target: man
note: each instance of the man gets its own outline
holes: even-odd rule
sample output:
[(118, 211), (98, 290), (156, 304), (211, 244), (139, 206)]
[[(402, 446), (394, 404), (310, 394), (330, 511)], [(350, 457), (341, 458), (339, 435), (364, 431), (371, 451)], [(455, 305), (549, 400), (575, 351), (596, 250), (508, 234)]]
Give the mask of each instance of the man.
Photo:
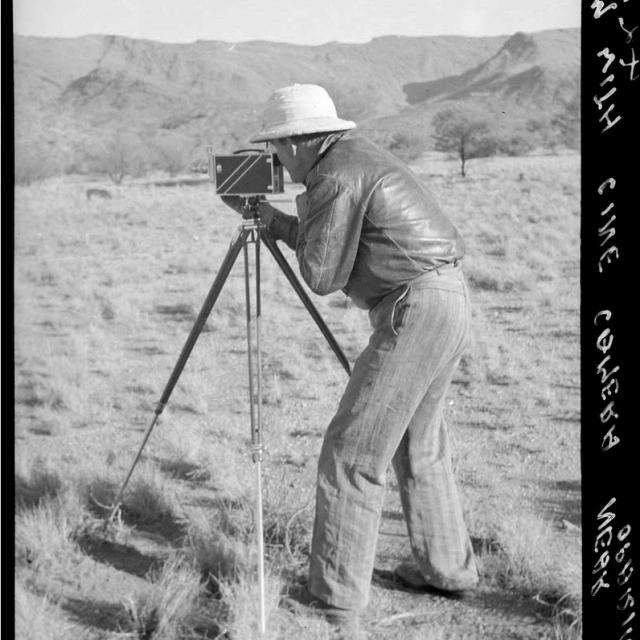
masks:
[[(456, 594), (477, 584), (477, 571), (451, 468), (451, 457), (443, 412), (445, 395), (467, 340), (470, 313), (467, 290), (459, 264), (464, 252), (462, 238), (421, 181), (400, 161), (353, 131), (355, 123), (339, 118), (329, 94), (319, 86), (298, 84), (275, 91), (265, 107), (262, 129), (250, 142), (269, 142), (295, 182), (303, 182), (307, 190), (296, 199), (298, 217), (286, 215), (262, 201), (259, 211), (271, 234), (295, 250), (302, 275), (310, 289), (321, 296), (342, 289), (357, 306), (368, 310), (373, 331), (368, 345), (357, 360), (338, 409), (327, 430), (318, 463), (316, 507), (308, 585), (314, 603), (350, 637), (357, 637), (359, 614), (367, 605), (387, 469), (391, 463), (395, 471), (415, 562), (396, 568), (397, 579), (414, 588)], [(238, 208), (238, 198), (224, 198), (228, 205)]]

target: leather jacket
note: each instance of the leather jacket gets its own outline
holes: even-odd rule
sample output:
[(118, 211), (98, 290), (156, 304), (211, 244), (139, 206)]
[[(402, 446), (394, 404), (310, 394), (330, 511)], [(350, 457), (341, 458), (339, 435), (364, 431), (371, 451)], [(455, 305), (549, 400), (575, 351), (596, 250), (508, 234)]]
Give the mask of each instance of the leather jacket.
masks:
[(282, 239), (295, 248), (302, 276), (312, 291), (322, 295), (341, 289), (361, 308), (370, 309), (386, 295), (430, 270), (461, 259), (464, 254), (464, 243), (456, 228), (443, 213), (432, 195), (420, 179), (401, 161), (354, 131), (328, 135), (319, 151), (318, 158), (303, 180), (307, 190), (297, 198), (298, 218), (277, 214), (270, 227), (273, 235)]

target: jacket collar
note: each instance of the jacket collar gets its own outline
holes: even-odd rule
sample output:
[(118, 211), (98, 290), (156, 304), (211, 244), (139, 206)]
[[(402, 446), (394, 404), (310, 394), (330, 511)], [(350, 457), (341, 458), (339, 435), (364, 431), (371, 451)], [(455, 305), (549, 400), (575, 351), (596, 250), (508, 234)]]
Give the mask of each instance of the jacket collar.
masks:
[(336, 142), (344, 137), (349, 135), (352, 131), (341, 131), (337, 132), (329, 133), (320, 143), (317, 149), (317, 155), (313, 162), (309, 168), (303, 181), (306, 187), (307, 185), (307, 178), (313, 169)]

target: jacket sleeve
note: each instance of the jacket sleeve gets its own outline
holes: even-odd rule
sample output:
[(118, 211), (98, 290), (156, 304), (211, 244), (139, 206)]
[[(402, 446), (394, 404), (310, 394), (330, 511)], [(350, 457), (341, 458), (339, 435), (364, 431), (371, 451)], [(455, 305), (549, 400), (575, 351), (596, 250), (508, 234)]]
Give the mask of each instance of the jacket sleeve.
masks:
[(308, 186), (306, 193), (298, 197), (297, 202), (299, 222), (296, 253), (303, 279), (314, 292), (320, 295), (325, 295), (344, 288), (349, 279), (357, 253), (362, 222), (362, 214), (352, 191), (335, 178), (321, 175)]

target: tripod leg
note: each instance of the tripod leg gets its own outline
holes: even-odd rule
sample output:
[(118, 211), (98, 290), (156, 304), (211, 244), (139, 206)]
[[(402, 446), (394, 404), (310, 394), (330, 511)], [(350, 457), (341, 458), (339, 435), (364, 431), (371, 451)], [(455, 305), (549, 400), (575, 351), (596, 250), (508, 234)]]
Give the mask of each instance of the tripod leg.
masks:
[(300, 283), (272, 237), (266, 231), (262, 231), (262, 236), (265, 244), (282, 270), (322, 333), (326, 339), (329, 345), (346, 371), (348, 375), (351, 375), (351, 370), (349, 362), (330, 330), (315, 307), (304, 289)]
[(132, 464), (115, 500), (110, 512), (105, 520), (105, 526), (111, 521), (120, 506), (124, 492), (135, 467), (139, 461), (143, 450), (159, 417), (167, 403), (185, 365), (211, 311), (243, 245), (246, 232), (241, 226), (233, 239), (226, 255), (184, 345), (159, 401), (156, 406), (154, 418), (147, 430)]
[[(253, 320), (251, 309), (250, 274), (248, 248), (245, 241), (244, 248), (245, 286), (249, 381), (252, 458), (255, 465), (256, 479), (256, 508), (255, 513), (259, 592), (260, 596), (259, 605), (259, 621), (261, 638), (266, 633), (264, 549), (262, 486), (262, 375), (260, 326), (261, 316), (260, 281), (260, 233), (257, 227), (255, 233), (255, 243), (256, 313), (255, 326), (256, 348), (256, 369), (254, 373), (253, 346)], [(258, 393), (256, 398), (254, 385), (254, 377)]]

